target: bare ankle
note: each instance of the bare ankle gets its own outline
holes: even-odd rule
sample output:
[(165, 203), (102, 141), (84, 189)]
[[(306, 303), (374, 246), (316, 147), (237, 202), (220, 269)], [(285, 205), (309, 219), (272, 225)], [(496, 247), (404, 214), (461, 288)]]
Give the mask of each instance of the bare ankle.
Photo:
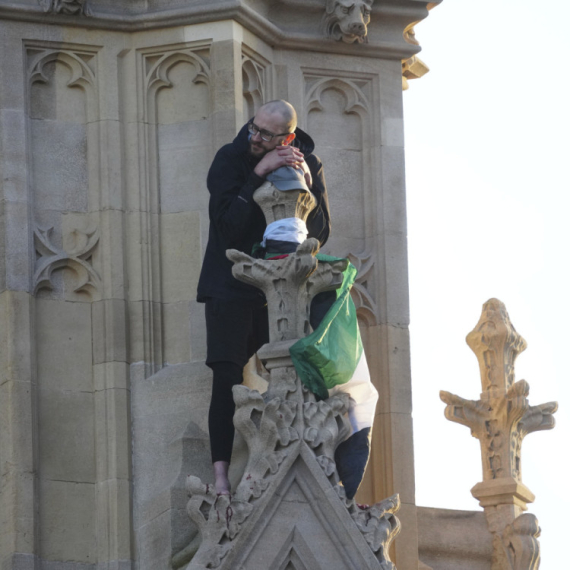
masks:
[(229, 495), (231, 492), (231, 486), (228, 475), (229, 469), (229, 462), (225, 461), (215, 461), (213, 465), (215, 484), (215, 489), (217, 494), (222, 494)]

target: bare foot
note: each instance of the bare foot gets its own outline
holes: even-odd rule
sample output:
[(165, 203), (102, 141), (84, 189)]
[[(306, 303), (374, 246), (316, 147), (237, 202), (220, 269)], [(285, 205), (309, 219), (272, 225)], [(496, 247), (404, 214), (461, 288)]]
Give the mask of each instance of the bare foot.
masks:
[(215, 490), (218, 495), (229, 495), (231, 492), (231, 485), (228, 476), (229, 466), (229, 462), (223, 461), (218, 461), (213, 463), (215, 483)]

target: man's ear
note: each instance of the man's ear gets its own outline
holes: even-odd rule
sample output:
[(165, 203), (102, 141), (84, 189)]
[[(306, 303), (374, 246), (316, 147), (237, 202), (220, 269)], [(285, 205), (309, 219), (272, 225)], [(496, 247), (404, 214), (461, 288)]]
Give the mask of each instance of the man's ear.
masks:
[(295, 138), (295, 133), (291, 133), (287, 135), (283, 141), (284, 146), (285, 145), (288, 145), (292, 143), (292, 142)]

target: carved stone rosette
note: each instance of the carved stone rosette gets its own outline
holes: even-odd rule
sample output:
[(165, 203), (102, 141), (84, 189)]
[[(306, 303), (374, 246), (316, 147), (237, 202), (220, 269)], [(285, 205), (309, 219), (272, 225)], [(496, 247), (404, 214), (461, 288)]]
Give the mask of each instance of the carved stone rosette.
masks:
[(480, 440), (483, 468), (483, 480), (472, 489), (473, 496), (478, 499), (486, 514), (489, 529), (494, 536), (493, 570), (526, 570), (538, 568), (540, 557), (538, 539), (540, 529), (534, 515), (521, 513), (527, 509), (527, 503), (534, 501), (534, 494), (522, 483), (521, 468), (521, 448), (524, 437), (531, 432), (553, 428), (555, 424), (553, 416), (557, 409), (556, 401), (531, 407), (528, 402), (529, 386), (525, 379), (515, 382), (514, 362), (519, 353), (526, 349), (526, 342), (516, 331), (510, 320), (504, 304), (496, 299), (490, 299), (483, 307), (482, 316), (474, 329), (467, 337), (467, 343), (476, 355), (479, 362), (483, 392), (479, 400), (466, 400), (448, 392), (441, 391), (440, 397), (447, 405), (445, 412), (446, 418), (469, 427), (473, 436)]
[[(249, 456), (244, 473), (233, 495), (216, 496), (214, 488), (189, 475), (186, 482), (190, 498), (187, 508), (189, 516), (198, 526), (202, 541), (187, 570), (244, 568), (243, 551), (252, 549), (262, 527), (266, 528), (277, 515), (275, 506), (288, 494), (287, 481), (299, 480), (299, 488), (309, 489), (311, 509), (325, 509), (332, 518), (322, 531), (333, 536), (336, 523), (345, 535), (349, 524), (360, 550), (369, 545), (368, 562), (358, 567), (395, 570), (388, 553), (390, 545), (401, 528), (395, 514), (401, 505), (397, 495), (371, 506), (362, 507), (347, 499), (336, 469), (334, 455), (336, 447), (351, 434), (347, 416), (349, 396), (343, 393), (319, 402), (303, 385), (289, 356), (289, 347), (307, 332), (310, 300), (319, 292), (339, 288), (346, 262), (319, 264), (315, 256), (319, 248), (318, 240), (308, 239), (285, 259), (273, 260), (254, 259), (238, 251), (228, 250), (227, 255), (235, 264), (232, 272), (237, 279), (257, 286), (265, 292), (269, 309), (270, 341), (257, 353), (269, 372), (269, 388), (263, 395), (242, 385), (233, 387), (235, 406), (234, 425), (247, 443)], [(305, 191), (280, 192), (270, 185), (265, 185), (253, 195), (266, 211), (266, 222), (297, 214), (304, 219), (310, 210), (304, 206), (311, 200)], [(268, 195), (276, 193), (273, 202), (279, 207), (268, 207)], [(270, 567), (285, 567), (279, 558)], [(310, 553), (301, 567), (310, 567)]]

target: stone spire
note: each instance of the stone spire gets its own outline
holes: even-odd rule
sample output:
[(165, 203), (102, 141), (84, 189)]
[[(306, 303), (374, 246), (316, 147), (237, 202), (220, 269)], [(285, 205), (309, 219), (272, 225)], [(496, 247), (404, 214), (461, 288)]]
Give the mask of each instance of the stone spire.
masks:
[(469, 427), (473, 436), (480, 440), (483, 469), (483, 481), (473, 487), (472, 493), (484, 509), (490, 531), (493, 535), (493, 570), (529, 570), (538, 568), (540, 558), (538, 538), (540, 531), (536, 517), (531, 514), (522, 514), (527, 508), (527, 503), (534, 502), (534, 494), (522, 483), (521, 466), (521, 448), (524, 437), (531, 432), (553, 428), (555, 424), (553, 415), (557, 408), (556, 401), (531, 407), (528, 400), (529, 385), (525, 380), (515, 381), (514, 362), (519, 353), (526, 349), (526, 342), (517, 332), (511, 322), (504, 304), (496, 299), (491, 299), (484, 304), (480, 321), (467, 337), (467, 342), (479, 361), (483, 391), (478, 401), (466, 400), (443, 390), (439, 395), (447, 405), (445, 412), (446, 418)]
[[(269, 388), (263, 395), (244, 386), (234, 386), (235, 413), (234, 424), (247, 443), (249, 456), (244, 473), (233, 495), (216, 496), (212, 487), (191, 476), (186, 480), (189, 494), (188, 513), (200, 529), (202, 543), (187, 570), (217, 568), (224, 570), (243, 568), (265, 570), (272, 568), (382, 569), (395, 570), (388, 553), (390, 544), (399, 531), (400, 525), (394, 514), (400, 506), (397, 495), (369, 507), (362, 507), (347, 499), (339, 478), (334, 460), (335, 448), (351, 433), (347, 419), (348, 395), (342, 394), (317, 402), (315, 396), (302, 385), (289, 355), (289, 348), (298, 338), (309, 333), (308, 317), (311, 300), (319, 292), (339, 288), (347, 261), (321, 265), (315, 257), (320, 245), (316, 239), (308, 239), (286, 258), (273, 260), (256, 259), (235, 250), (228, 250), (227, 255), (234, 263), (234, 277), (263, 289), (268, 302), (270, 341), (258, 353), (269, 372)], [(311, 195), (304, 191), (279, 191), (270, 183), (265, 183), (253, 196), (264, 210), (268, 223), (294, 215), (304, 220), (314, 205)]]

